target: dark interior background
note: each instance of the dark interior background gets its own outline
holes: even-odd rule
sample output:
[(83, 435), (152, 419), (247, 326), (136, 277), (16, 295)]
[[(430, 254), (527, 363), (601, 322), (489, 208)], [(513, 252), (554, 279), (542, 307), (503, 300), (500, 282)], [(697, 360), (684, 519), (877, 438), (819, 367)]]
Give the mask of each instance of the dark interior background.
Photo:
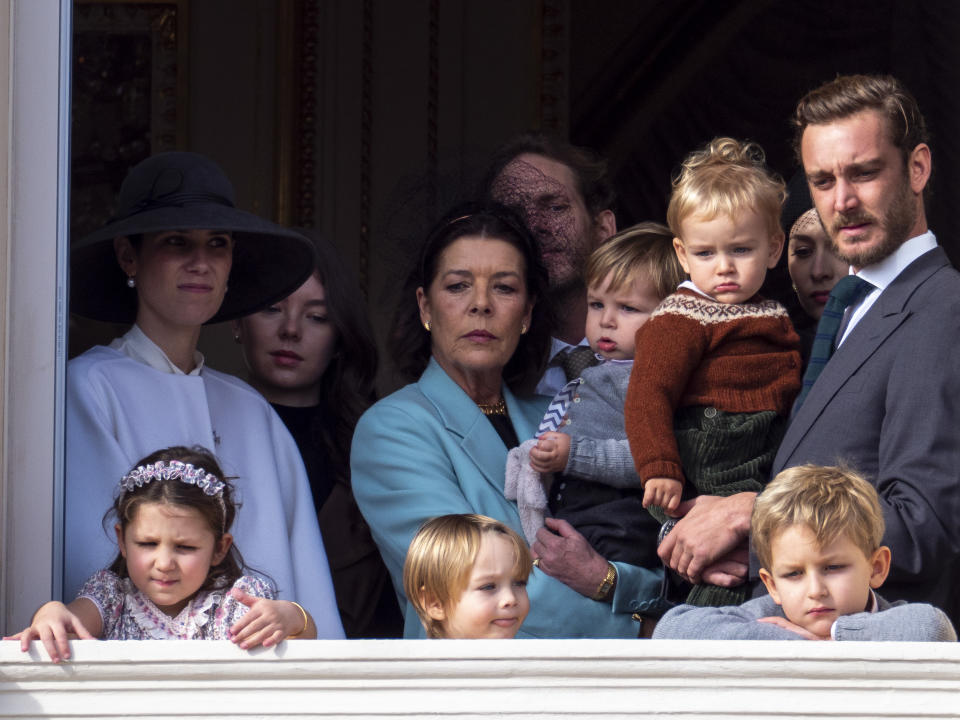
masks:
[(633, 2), (614, 3), (619, 17), (610, 12), (602, 20), (594, 13), (595, 3), (573, 3), (573, 27), (582, 27), (571, 39), (571, 139), (603, 150), (614, 164), (622, 216), (626, 222), (664, 215), (671, 171), (687, 151), (719, 134), (755, 139), (766, 149), (769, 163), (788, 180), (795, 171), (790, 118), (797, 100), (808, 90), (840, 73), (890, 73), (901, 79), (917, 98), (932, 133), (935, 176), (929, 221), (956, 261), (956, 222), (950, 198), (957, 183), (958, 149), (958, 69), (960, 65), (960, 4), (948, 2), (903, 3), (892, 0), (813, 0), (722, 3), (695, 0), (676, 3), (649, 3), (642, 13)]
[[(398, 269), (418, 231), (445, 202), (470, 193), (478, 171), (494, 148), (514, 133), (530, 128), (554, 131), (608, 157), (617, 188), (619, 226), (664, 217), (672, 172), (687, 152), (721, 133), (755, 140), (765, 148), (770, 165), (788, 179), (795, 173), (789, 118), (797, 99), (811, 88), (841, 73), (892, 73), (917, 96), (932, 134), (934, 176), (927, 217), (955, 264), (960, 257), (954, 202), (960, 162), (960, 3), (950, 1), (830, 0), (402, 0), (178, 0), (164, 4), (179, 11), (183, 101), (178, 107), (176, 147), (207, 153), (223, 165), (237, 186), (239, 206), (286, 223), (316, 226), (335, 242), (367, 292), (371, 313), (380, 338), (389, 331), (390, 293), (399, 283)], [(212, 330), (203, 342), (215, 366), (240, 370), (227, 331)], [(775, 280), (774, 295), (790, 296), (782, 275)]]

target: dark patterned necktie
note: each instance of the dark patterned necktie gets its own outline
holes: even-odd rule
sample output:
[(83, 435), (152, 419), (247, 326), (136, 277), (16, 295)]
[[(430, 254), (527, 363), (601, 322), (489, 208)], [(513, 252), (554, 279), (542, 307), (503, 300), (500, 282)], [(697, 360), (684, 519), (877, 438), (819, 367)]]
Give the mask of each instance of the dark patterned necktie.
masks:
[(818, 325), (811, 351), (809, 363), (803, 378), (803, 386), (794, 408), (794, 413), (801, 406), (811, 388), (835, 350), (838, 331), (841, 325), (846, 308), (857, 303), (873, 289), (873, 285), (855, 275), (847, 275), (840, 280), (831, 291)]
[(552, 364), (559, 365), (564, 371), (566, 380), (569, 381), (579, 378), (585, 368), (593, 366), (599, 363), (593, 350), (588, 346), (578, 346), (559, 353)]

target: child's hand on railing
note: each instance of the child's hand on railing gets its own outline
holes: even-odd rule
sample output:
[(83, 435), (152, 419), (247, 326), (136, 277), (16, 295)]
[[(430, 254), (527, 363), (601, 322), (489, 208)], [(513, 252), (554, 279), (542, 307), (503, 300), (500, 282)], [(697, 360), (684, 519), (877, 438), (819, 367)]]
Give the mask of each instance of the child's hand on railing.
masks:
[(311, 617), (300, 605), (287, 601), (266, 599), (251, 595), (235, 587), (231, 592), (234, 598), (248, 607), (248, 611), (232, 625), (229, 632), (231, 641), (237, 644), (243, 649), (250, 649), (258, 646), (271, 647), (288, 638), (297, 638), (312, 639), (316, 637), (316, 627)]
[(57, 663), (70, 658), (69, 639), (71, 634), (80, 639), (96, 639), (80, 618), (61, 602), (53, 601), (45, 604), (35, 613), (30, 626), (15, 635), (2, 638), (6, 640), (19, 640), (22, 652), (28, 651), (30, 642), (35, 639), (40, 640), (53, 662)]

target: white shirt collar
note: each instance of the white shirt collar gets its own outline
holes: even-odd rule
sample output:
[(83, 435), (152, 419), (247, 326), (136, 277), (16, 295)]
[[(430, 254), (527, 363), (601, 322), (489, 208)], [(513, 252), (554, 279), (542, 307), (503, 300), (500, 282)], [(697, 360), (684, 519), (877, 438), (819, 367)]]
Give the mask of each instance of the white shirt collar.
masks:
[(847, 309), (838, 339), (837, 346), (842, 345), (855, 327), (871, 308), (883, 292), (905, 268), (921, 256), (936, 247), (936, 239), (932, 232), (928, 231), (906, 241), (889, 256), (878, 262), (860, 269), (857, 276), (871, 283), (874, 287), (857, 305)]
[(930, 230), (920, 235), (907, 240), (889, 256), (878, 262), (860, 269), (856, 274), (882, 291), (893, 282), (904, 269), (921, 256), (937, 246), (936, 238)]
[(714, 300), (715, 299), (699, 288), (690, 280), (684, 280), (678, 287), (678, 289), (685, 288), (693, 291), (697, 293), (710, 300)]
[(159, 346), (154, 343), (135, 323), (127, 333), (111, 342), (109, 347), (123, 353), (132, 359), (142, 363), (160, 372), (193, 376), (199, 375), (204, 366), (204, 356), (198, 351), (194, 351), (195, 368), (186, 374), (170, 360)]
[(588, 346), (589, 344), (585, 336), (577, 345), (572, 345), (562, 340), (555, 337), (551, 337), (551, 343), (550, 356), (551, 360), (557, 356), (557, 354), (568, 349), (581, 346)]

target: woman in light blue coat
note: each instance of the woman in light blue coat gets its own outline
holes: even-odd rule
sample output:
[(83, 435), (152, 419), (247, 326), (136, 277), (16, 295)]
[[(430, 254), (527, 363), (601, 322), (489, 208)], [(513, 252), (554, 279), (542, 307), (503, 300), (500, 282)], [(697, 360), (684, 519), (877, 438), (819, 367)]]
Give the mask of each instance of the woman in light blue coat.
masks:
[[(507, 449), (534, 435), (548, 399), (521, 397), (524, 389), (533, 387), (542, 370), (549, 343), (550, 324), (544, 304), (536, 304), (546, 291), (546, 276), (533, 238), (511, 211), (496, 205), (468, 205), (455, 209), (429, 233), (409, 286), (417, 301), (406, 321), (401, 320), (396, 331), (401, 369), (420, 379), (377, 403), (361, 418), (353, 438), (351, 461), (354, 492), (390, 572), (405, 610), (405, 637), (424, 637), (418, 617), (402, 595), (402, 566), (411, 539), (425, 519), (451, 513), (477, 513), (494, 517), (523, 534), (516, 503), (505, 498), (503, 488)], [(648, 608), (658, 594), (660, 573), (603, 559), (567, 522), (550, 520), (531, 548), (538, 564), (527, 585), (532, 607), (518, 637), (636, 637), (640, 626), (631, 616)]]

